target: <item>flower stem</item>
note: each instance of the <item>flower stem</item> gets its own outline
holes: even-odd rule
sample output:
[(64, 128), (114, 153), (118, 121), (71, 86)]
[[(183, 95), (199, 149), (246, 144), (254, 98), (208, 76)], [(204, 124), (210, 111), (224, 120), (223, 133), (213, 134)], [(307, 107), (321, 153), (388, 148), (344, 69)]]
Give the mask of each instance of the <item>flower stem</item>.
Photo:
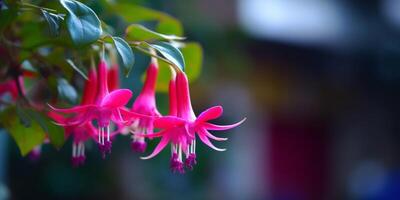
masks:
[(138, 45), (134, 44), (132, 45), (131, 43), (131, 47), (132, 47), (147, 55), (154, 57), (160, 60), (165, 62), (171, 66), (173, 67), (173, 68), (176, 72), (180, 72), (182, 70), (174, 64), (168, 60), (150, 52), (143, 48)]

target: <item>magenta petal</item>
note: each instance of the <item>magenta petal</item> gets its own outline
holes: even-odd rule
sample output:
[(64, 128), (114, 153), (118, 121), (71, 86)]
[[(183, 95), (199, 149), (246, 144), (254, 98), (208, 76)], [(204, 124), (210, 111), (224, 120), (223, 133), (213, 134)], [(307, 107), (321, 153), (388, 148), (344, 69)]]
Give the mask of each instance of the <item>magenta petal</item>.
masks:
[(141, 157), (141, 159), (149, 159), (155, 156), (159, 153), (160, 153), (160, 151), (164, 149), (168, 143), (169, 142), (169, 138), (167, 136), (163, 136), (165, 137), (162, 137), (160, 143), (158, 144), (153, 152), (153, 153), (146, 157)]
[(197, 117), (196, 122), (197, 123), (203, 122), (218, 118), (219, 117), (222, 115), (223, 109), (221, 106), (215, 106), (210, 108), (205, 111), (204, 111)]
[(155, 120), (154, 122), (154, 126), (157, 128), (169, 128), (181, 125), (185, 123), (186, 121), (183, 119), (177, 117), (171, 116), (164, 116), (166, 117), (161, 117)]
[(65, 123), (61, 123), (53, 121), (52, 122), (52, 123), (58, 126), (63, 126), (61, 127), (67, 128), (68, 126), (72, 126), (70, 125)]
[(101, 104), (102, 107), (115, 108), (121, 107), (127, 104), (130, 99), (132, 96), (132, 92), (128, 89), (117, 89), (119, 90), (115, 90), (106, 95), (102, 101)]
[(128, 121), (123, 119), (120, 111), (119, 110), (121, 109), (116, 109), (112, 111), (111, 120), (119, 126), (124, 126)]
[(85, 112), (89, 109), (91, 108), (95, 108), (97, 106), (93, 105), (89, 105), (77, 106), (71, 108), (67, 108), (63, 109), (57, 108), (54, 107), (49, 104), (47, 105), (53, 110), (57, 112), (68, 113), (80, 113)]
[(80, 114), (77, 115), (72, 118), (65, 123), (69, 126), (81, 126), (89, 122), (94, 118), (93, 115), (93, 110), (88, 110), (87, 112)]
[(207, 135), (204, 131), (200, 130), (199, 129), (199, 133), (198, 135), (201, 141), (208, 146), (215, 150), (220, 151), (224, 151), (227, 149), (221, 149), (214, 146), (210, 141), (206, 135)]
[(165, 135), (168, 130), (165, 130), (155, 133), (150, 134), (138, 133), (135, 134), (136, 136), (148, 138), (153, 139), (151, 138), (161, 137)]
[(229, 139), (227, 138), (223, 138), (217, 137), (213, 135), (205, 129), (200, 130), (205, 133), (206, 133), (206, 136), (214, 140), (219, 141), (225, 141)]
[[(67, 120), (67, 119), (63, 121), (58, 121), (52, 122), (55, 124), (59, 126), (62, 126), (66, 128), (68, 127), (77, 126), (81, 126), (85, 124), (91, 120), (90, 115), (92, 114), (89, 112), (87, 112), (82, 115), (77, 115), (72, 118), (71, 118)], [(56, 120), (55, 118), (54, 120)]]
[(184, 127), (184, 128), (186, 132), (190, 137), (195, 138), (195, 129), (191, 128), (190, 124), (186, 124)]
[(125, 108), (123, 108), (119, 109), (119, 110), (121, 114), (124, 119), (124, 120), (128, 120), (132, 118), (143, 118), (147, 119), (151, 118), (155, 118), (155, 117), (147, 115), (140, 114), (135, 112), (130, 111)]
[(217, 125), (210, 123), (203, 123), (202, 126), (208, 130), (226, 130), (234, 128), (238, 126), (243, 123), (246, 119), (247, 118), (245, 118), (240, 121), (234, 124), (230, 125)]
[(89, 136), (95, 141), (99, 140), (98, 139), (98, 135), (97, 131), (98, 131), (93, 125), (91, 122), (87, 122), (89, 123), (85, 125), (87, 131)]
[(47, 113), (48, 116), (56, 122), (59, 123), (65, 123), (65, 119), (66, 120), (64, 116), (57, 113), (53, 111), (51, 111)]

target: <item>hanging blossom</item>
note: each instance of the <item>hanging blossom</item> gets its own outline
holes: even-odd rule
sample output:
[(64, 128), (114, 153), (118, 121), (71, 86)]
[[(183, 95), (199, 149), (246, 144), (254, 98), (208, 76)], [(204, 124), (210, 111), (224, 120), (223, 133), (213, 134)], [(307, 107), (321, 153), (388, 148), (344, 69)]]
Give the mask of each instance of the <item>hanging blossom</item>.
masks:
[[(78, 124), (68, 125), (73, 118), (67, 118), (53, 111), (52, 111), (47, 114), (51, 118), (57, 123), (63, 125), (65, 132), (65, 138), (73, 137), (72, 150), (72, 166), (77, 167), (83, 165), (86, 159), (85, 152), (85, 142), (90, 139), (96, 140), (98, 133), (92, 123), (89, 121), (82, 124)], [(97, 80), (95, 68), (91, 68), (88, 75), (88, 80), (85, 81), (83, 92), (83, 95), (80, 106), (93, 104), (95, 102), (97, 87)], [(78, 113), (76, 117), (79, 118), (83, 114)]]
[(108, 74), (106, 61), (102, 59), (99, 64), (98, 69), (97, 94), (95, 101), (86, 105), (81, 105), (66, 109), (62, 109), (51, 107), (54, 111), (69, 114), (76, 114), (65, 125), (82, 125), (96, 119), (98, 128), (97, 132), (98, 140), (97, 140), (99, 148), (103, 155), (111, 152), (111, 140), (113, 135), (117, 134), (117, 132), (111, 132), (110, 128), (111, 126), (110, 121), (119, 126), (124, 126), (126, 122), (121, 115), (133, 117), (146, 117), (125, 110), (124, 107), (132, 96), (132, 92), (128, 89), (116, 89), (110, 92), (108, 90), (107, 74)]
[(130, 118), (130, 125), (123, 131), (125, 132), (129, 131), (132, 135), (132, 139), (131, 146), (132, 150), (139, 152), (144, 152), (147, 146), (144, 138), (137, 134), (153, 134), (153, 128), (154, 119), (161, 116), (159, 112), (156, 107), (155, 88), (158, 72), (158, 64), (156, 58), (151, 58), (151, 62), (147, 69), (146, 73), (146, 77), (142, 91), (136, 99), (132, 106), (131, 111), (137, 113), (145, 115), (150, 117), (142, 117), (134, 116)]
[(184, 168), (193, 169), (193, 167), (196, 163), (196, 134), (202, 142), (213, 149), (219, 151), (225, 151), (225, 149), (221, 149), (216, 147), (211, 143), (210, 139), (218, 141), (224, 141), (228, 138), (220, 138), (213, 135), (208, 130), (227, 130), (238, 126), (246, 120), (244, 119), (232, 125), (217, 125), (207, 122), (221, 116), (223, 111), (222, 106), (216, 106), (208, 109), (196, 117), (192, 108), (190, 97), (188, 80), (186, 76), (183, 72), (178, 72), (175, 79), (173, 78), (170, 82), (169, 88), (170, 110), (169, 116), (161, 117), (155, 120), (154, 126), (163, 129), (161, 132), (146, 136), (151, 138), (156, 137), (161, 137), (161, 140), (152, 153), (146, 157), (142, 157), (142, 159), (149, 159), (155, 156), (166, 147), (168, 143), (171, 143), (171, 153), (170, 166), (171, 170), (175, 172), (184, 173)]

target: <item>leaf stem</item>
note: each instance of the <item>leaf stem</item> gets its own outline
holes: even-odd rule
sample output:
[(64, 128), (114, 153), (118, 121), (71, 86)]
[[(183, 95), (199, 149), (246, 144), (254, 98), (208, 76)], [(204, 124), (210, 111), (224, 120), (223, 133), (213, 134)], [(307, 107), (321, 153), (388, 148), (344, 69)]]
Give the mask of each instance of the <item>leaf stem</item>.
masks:
[(164, 58), (162, 58), (162, 57), (152, 53), (139, 46), (140, 44), (140, 42), (138, 46), (138, 44), (129, 43), (131, 47), (132, 47), (147, 55), (154, 57), (160, 60), (165, 62), (171, 66), (172, 66), (175, 71), (177, 72), (181, 72), (181, 69), (175, 65), (175, 64)]
[(39, 6), (32, 4), (24, 2), (20, 2), (22, 3), (17, 3), (21, 6), (23, 6), (31, 8), (39, 9), (48, 11), (52, 12), (56, 12), (57, 14), (57, 10), (52, 9), (44, 7)]
[(105, 60), (105, 47), (106, 49), (105, 44), (103, 41), (102, 46), (101, 59), (104, 60)]

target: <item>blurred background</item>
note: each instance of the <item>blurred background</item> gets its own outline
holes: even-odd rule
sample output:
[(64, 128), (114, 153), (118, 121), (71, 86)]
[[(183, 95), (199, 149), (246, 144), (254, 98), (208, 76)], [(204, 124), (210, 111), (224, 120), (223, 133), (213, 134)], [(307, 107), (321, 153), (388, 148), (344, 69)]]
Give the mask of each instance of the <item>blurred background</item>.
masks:
[[(217, 122), (221, 124), (233, 123), (247, 116), (247, 121), (239, 127), (216, 135), (227, 135), (229, 140), (215, 145), (229, 149), (225, 152), (215, 152), (204, 145), (198, 145), (198, 166), (182, 175), (171, 173), (169, 169), (169, 151), (164, 151), (154, 159), (145, 161), (139, 159), (140, 155), (130, 151), (128, 138), (119, 137), (114, 144), (112, 155), (103, 161), (93, 145), (87, 155), (86, 165), (75, 170), (70, 163), (70, 141), (58, 152), (49, 146), (43, 146), (41, 159), (36, 162), (21, 157), (16, 145), (7, 134), (0, 134), (0, 198), (24, 199), (220, 199), (320, 200), (325, 199), (400, 199), (400, 128), (399, 113), (400, 59), (400, 0), (341, 0), (331, 1), (309, 0), (168, 0), (135, 1), (147, 7), (163, 11), (181, 20), (185, 28), (185, 34), (189, 40), (198, 41), (203, 45), (204, 53), (202, 73), (199, 79), (191, 85), (192, 101), (196, 114), (213, 105), (223, 105), (225, 113)], [(140, 72), (145, 69), (148, 58), (138, 56), (135, 71)], [(140, 82), (125, 81), (124, 86), (140, 90)], [(160, 94), (159, 104), (167, 99), (165, 94)], [(146, 153), (153, 149), (157, 141), (152, 141)]]

